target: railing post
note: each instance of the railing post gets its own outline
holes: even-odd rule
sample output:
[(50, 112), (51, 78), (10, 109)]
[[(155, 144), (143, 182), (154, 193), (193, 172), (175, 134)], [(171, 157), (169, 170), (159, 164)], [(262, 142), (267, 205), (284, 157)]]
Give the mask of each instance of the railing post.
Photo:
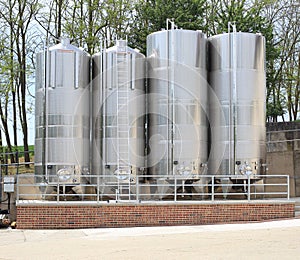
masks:
[(250, 176), (248, 173), (247, 178), (248, 179), (247, 182), (248, 180), (247, 187), (247, 196), (249, 202), (251, 199), (251, 191), (250, 180)]
[(289, 201), (290, 197), (290, 184), (289, 186), (290, 182), (289, 179), (289, 175), (287, 175), (287, 198)]
[(97, 203), (99, 203), (99, 195), (100, 197), (99, 192), (99, 188), (100, 190), (99, 185), (99, 175), (97, 175), (97, 188), (96, 186), (97, 192)]
[(139, 175), (137, 175), (136, 182), (136, 200), (138, 203), (139, 199)]
[(211, 198), (213, 202), (214, 200), (214, 185), (215, 181), (214, 180), (214, 176), (212, 176), (211, 179), (212, 179), (211, 184), (212, 182), (211, 186), (212, 184), (211, 189), (212, 187), (211, 192)]
[(60, 186), (59, 181), (58, 179), (57, 188), (57, 202), (59, 202), (59, 192)]
[(176, 203), (177, 199), (177, 178), (175, 173), (174, 177), (175, 176), (174, 191), (174, 200)]
[[(18, 174), (16, 180), (17, 186), (16, 184), (17, 188), (17, 191), (16, 202), (19, 203), (19, 176)], [(3, 184), (1, 183), (0, 183), (1, 186)]]

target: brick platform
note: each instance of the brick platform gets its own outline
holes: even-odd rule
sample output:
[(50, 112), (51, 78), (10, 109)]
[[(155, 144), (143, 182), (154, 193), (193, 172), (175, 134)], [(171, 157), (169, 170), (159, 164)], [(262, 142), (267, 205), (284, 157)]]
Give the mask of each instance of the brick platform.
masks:
[(195, 225), (224, 223), (258, 221), (286, 218), (290, 218), (294, 217), (295, 202), (289, 202), (264, 201), (260, 202), (231, 202), (221, 203), (216, 202), (208, 203), (179, 203), (175, 204), (169, 203), (165, 203), (151, 204), (147, 203), (137, 204), (89, 204), (81, 205), (63, 204), (57, 205), (49, 203), (45, 204), (39, 203), (35, 204), (31, 203), (17, 205), (17, 229), (56, 229), (114, 227), (162, 226), (181, 225)]

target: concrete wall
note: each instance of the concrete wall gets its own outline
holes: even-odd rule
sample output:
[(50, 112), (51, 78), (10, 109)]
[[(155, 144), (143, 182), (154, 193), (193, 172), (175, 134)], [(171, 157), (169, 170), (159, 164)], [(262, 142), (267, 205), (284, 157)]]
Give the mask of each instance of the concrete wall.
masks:
[(277, 175), (282, 174), (288, 174), (290, 177), (290, 193), (291, 197), (300, 197), (300, 122), (280, 122), (278, 123), (267, 123), (267, 152), (268, 174), (273, 174)]

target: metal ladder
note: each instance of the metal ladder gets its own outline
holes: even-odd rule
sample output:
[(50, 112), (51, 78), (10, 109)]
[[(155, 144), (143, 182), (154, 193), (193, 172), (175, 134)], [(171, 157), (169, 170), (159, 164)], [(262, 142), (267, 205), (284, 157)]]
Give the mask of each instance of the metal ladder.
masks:
[(130, 201), (130, 177), (131, 173), (129, 147), (129, 133), (130, 129), (129, 120), (128, 101), (129, 95), (128, 93), (129, 89), (129, 71), (128, 67), (129, 63), (129, 56), (126, 46), (125, 52), (116, 52), (116, 72), (117, 80), (116, 78), (117, 86), (117, 156), (117, 170), (118, 186), (116, 199), (119, 200), (125, 199)]

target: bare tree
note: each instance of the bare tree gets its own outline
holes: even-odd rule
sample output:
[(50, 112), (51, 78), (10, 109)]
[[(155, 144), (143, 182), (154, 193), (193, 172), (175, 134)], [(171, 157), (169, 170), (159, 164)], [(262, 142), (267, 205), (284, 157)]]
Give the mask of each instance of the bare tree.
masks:
[(1, 40), (2, 46), (0, 55), (1, 57), (1, 67), (0, 71), (1, 75), (1, 96), (0, 115), (6, 141), (7, 147), (7, 151), (11, 154), (10, 158), (12, 163), (15, 161), (14, 157), (12, 153), (12, 144), (9, 129), (9, 107), (12, 102), (13, 125), (13, 129), (14, 145), (17, 146), (17, 113), (15, 83), (14, 56), (14, 38), (15, 40), (14, 31), (14, 19), (13, 14), (16, 3), (16, 1), (9, 1), (4, 3), (1, 2), (0, 16), (1, 20), (0, 22), (3, 27), (1, 34), (3, 38)]
[(17, 129), (18, 121), (21, 126), (21, 130), (23, 135), (23, 142), (25, 154), (25, 161), (28, 162), (30, 161), (28, 150), (29, 150), (28, 141), (28, 124), (27, 120), (28, 106), (27, 102), (28, 90), (28, 85), (27, 78), (31, 76), (30, 69), (29, 52), (32, 40), (30, 37), (32, 33), (31, 25), (32, 25), (34, 15), (38, 12), (39, 5), (37, 0), (10, 0), (6, 1), (1, 1), (0, 16), (0, 23), (5, 27), (4, 32), (7, 48), (3, 50), (7, 58), (4, 66), (2, 72), (7, 77), (6, 84), (2, 84), (2, 97), (4, 101), (0, 111), (2, 123), (9, 151), (11, 151), (11, 145), (8, 120), (9, 116), (8, 109), (10, 102), (12, 105), (12, 114), (14, 142), (15, 146), (17, 146)]
[(298, 0), (281, 0), (279, 1), (270, 1), (265, 8), (265, 15), (274, 28), (274, 38), (273, 45), (277, 48), (279, 55), (273, 58), (272, 62), (270, 83), (273, 84), (268, 89), (267, 95), (268, 105), (274, 113), (268, 118), (276, 122), (279, 115), (285, 120), (284, 114), (286, 109), (288, 113), (288, 117), (290, 121), (298, 119), (299, 107), (299, 83), (300, 79), (299, 66), (300, 36), (300, 10), (300, 5)]
[(25, 162), (30, 162), (28, 140), (28, 133), (27, 110), (27, 105), (26, 101), (27, 91), (27, 77), (26, 77), (28, 69), (27, 68), (28, 63), (27, 56), (27, 43), (28, 45), (27, 38), (30, 33), (30, 26), (35, 16), (38, 11), (38, 0), (29, 0), (25, 1), (21, 0), (17, 0), (18, 2), (18, 11), (17, 16), (18, 20), (16, 32), (16, 39), (17, 59), (19, 64), (18, 79), (19, 81), (17, 87), (18, 100), (19, 110), (19, 116), (22, 130), (23, 134), (23, 138), (24, 152)]

